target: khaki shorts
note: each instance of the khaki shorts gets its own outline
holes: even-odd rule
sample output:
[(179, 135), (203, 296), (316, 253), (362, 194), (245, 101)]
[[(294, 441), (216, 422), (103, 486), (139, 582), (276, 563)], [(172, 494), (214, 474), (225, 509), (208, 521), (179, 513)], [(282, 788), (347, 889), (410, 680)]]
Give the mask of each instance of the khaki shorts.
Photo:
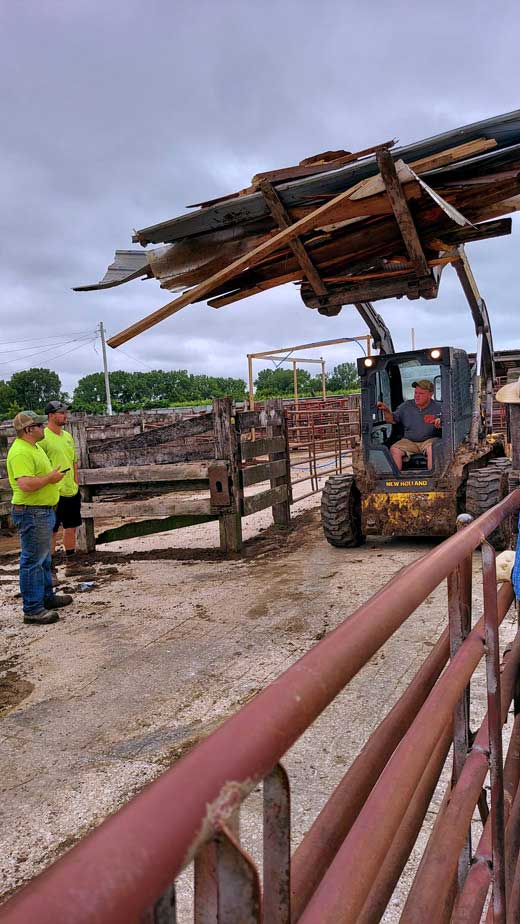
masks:
[(406, 456), (418, 453), (425, 453), (428, 446), (432, 445), (436, 440), (438, 438), (432, 437), (420, 442), (417, 442), (404, 438), (396, 442), (393, 446), (401, 451)]

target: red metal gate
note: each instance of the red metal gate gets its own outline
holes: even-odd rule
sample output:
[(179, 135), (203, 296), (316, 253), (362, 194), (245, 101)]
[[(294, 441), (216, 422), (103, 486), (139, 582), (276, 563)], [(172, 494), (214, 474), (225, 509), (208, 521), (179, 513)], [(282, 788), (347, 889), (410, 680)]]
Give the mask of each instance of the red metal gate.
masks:
[[(520, 509), (520, 489), (408, 567), (227, 722), (0, 909), (0, 920), (14, 924), (65, 924), (176, 921), (174, 880), (189, 863), (195, 862), (195, 924), (352, 924), (379, 920), (411, 852), (450, 747), (454, 741), (453, 786), (444, 803), (402, 913), (402, 922), (448, 921), (478, 922), (491, 884), (493, 920), (508, 921), (520, 921), (520, 795), (516, 796), (520, 771), (520, 719), (516, 718), (504, 768), (502, 753), (502, 727), (513, 699), (517, 713), (520, 654), (520, 632), (499, 666), (498, 629), (514, 598), (509, 582), (497, 592), (494, 552), (485, 539), (504, 519)], [(448, 581), (449, 629), (444, 632), (405, 693), (375, 730), (291, 858), (289, 780), (279, 761), (296, 740), (445, 577)], [(235, 822), (241, 804), (261, 780), (263, 784), (263, 883), (252, 860), (240, 845)], [(468, 719), (469, 681), (481, 658), (486, 657), (488, 713), (474, 741), (470, 736)], [(482, 547), (483, 616), (471, 627), (471, 559), (477, 548)], [(484, 828), (474, 856), (468, 835), (475, 805), (479, 806)], [(489, 768), (491, 775), (491, 811), (482, 797), (482, 784)]]

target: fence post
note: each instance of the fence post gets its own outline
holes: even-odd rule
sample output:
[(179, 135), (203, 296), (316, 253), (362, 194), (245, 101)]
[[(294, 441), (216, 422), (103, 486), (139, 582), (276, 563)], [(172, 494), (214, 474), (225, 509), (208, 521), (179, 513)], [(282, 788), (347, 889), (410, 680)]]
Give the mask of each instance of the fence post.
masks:
[(240, 454), (239, 437), (237, 432), (233, 410), (233, 402), (230, 397), (213, 399), (213, 411), (215, 446), (215, 459), (228, 460), (233, 511), (219, 516), (220, 546), (222, 551), (239, 551), (242, 547), (241, 509), (242, 491), (241, 487), (239, 466)]
[[(89, 463), (86, 424), (85, 420), (69, 421), (69, 426), (71, 434), (74, 440), (78, 457), (78, 465), (79, 469), (89, 469)], [(95, 543), (94, 518), (85, 518), (78, 532), (78, 546), (79, 550), (89, 552), (95, 551)], [(80, 486), (82, 500), (86, 502), (90, 502), (92, 498), (92, 489), (88, 486)]]
[(266, 402), (267, 421), (271, 410), (282, 418), (280, 424), (267, 423), (267, 437), (284, 436), (286, 448), (283, 452), (269, 453), (269, 462), (286, 460), (286, 470), (284, 474), (270, 479), (271, 489), (283, 485), (287, 485), (287, 498), (283, 502), (273, 505), (272, 510), (273, 519), (275, 524), (285, 528), (289, 527), (290, 523), (291, 484), (290, 469), (290, 463), (288, 455), (287, 422), (284, 414), (283, 399), (272, 399)]

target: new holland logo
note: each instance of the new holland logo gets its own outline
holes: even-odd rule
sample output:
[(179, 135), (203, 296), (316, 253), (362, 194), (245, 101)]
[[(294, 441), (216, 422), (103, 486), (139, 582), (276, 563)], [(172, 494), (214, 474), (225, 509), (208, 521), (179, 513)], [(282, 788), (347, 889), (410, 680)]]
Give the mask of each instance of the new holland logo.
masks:
[(386, 487), (427, 487), (428, 485), (427, 480), (423, 480), (413, 479), (415, 480), (386, 481), (385, 484)]

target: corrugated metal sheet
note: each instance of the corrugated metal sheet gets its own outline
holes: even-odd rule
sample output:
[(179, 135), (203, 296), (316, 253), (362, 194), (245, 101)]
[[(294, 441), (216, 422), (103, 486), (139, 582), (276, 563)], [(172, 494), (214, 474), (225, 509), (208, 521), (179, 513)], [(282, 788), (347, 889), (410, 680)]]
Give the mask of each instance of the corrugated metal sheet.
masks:
[(102, 280), (95, 284), (74, 287), (74, 291), (88, 291), (100, 289), (105, 289), (116, 286), (145, 275), (151, 275), (147, 254), (140, 250), (116, 250), (113, 263), (109, 265)]

